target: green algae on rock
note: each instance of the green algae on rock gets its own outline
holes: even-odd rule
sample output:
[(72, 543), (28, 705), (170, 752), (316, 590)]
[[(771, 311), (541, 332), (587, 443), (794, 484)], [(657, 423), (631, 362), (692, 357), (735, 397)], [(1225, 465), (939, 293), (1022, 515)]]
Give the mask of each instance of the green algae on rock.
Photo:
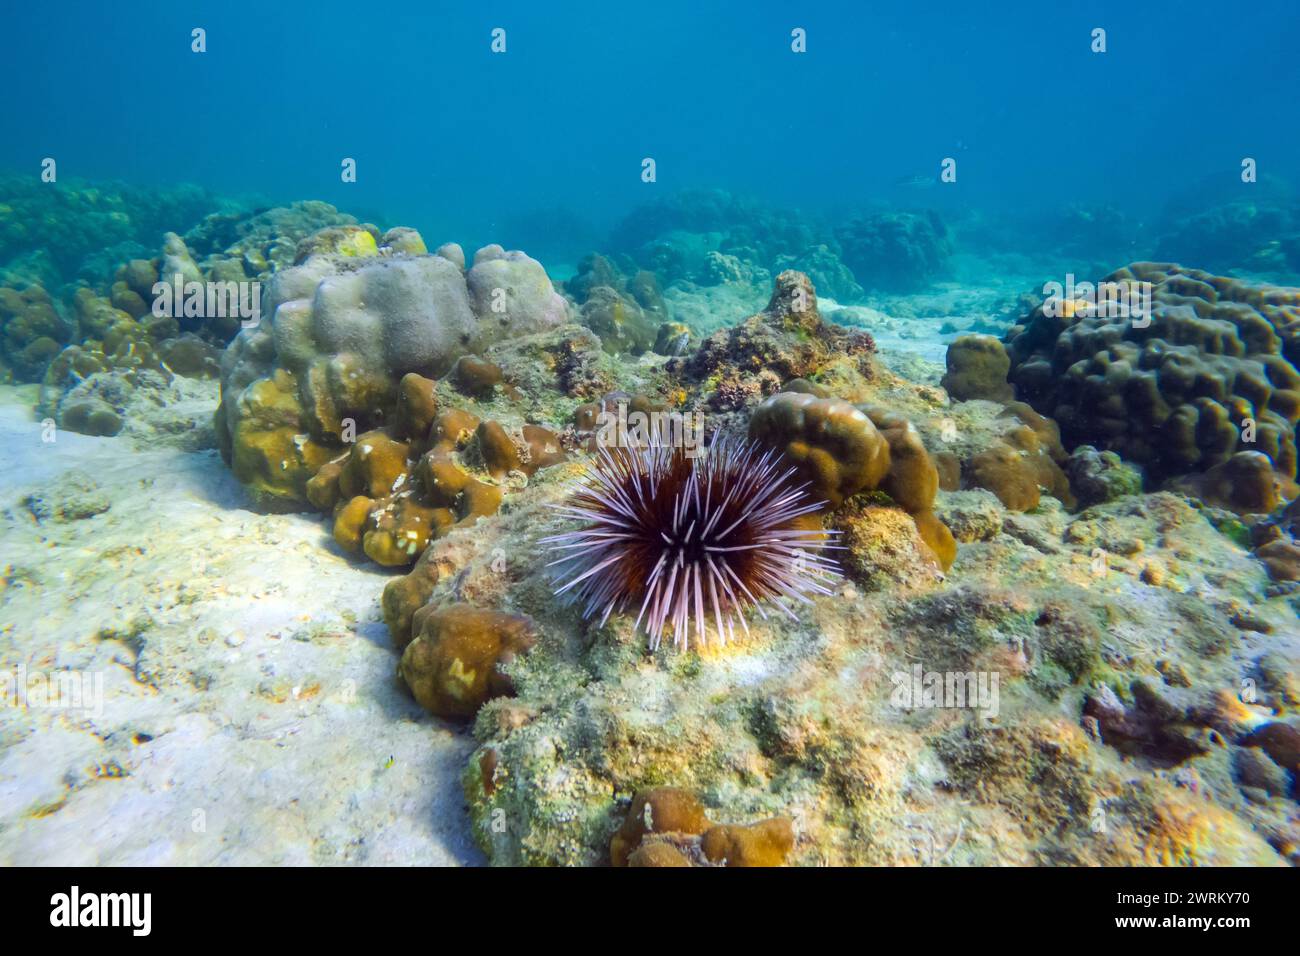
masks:
[[(665, 652), (645, 659), (628, 622), (614, 621), (575, 641), (546, 599), (546, 578), (519, 566), (499, 585), (483, 557), (460, 566), (460, 587), (497, 594), (503, 586), (538, 622), (543, 638), (511, 671), (519, 696), (487, 703), (474, 724), (481, 746), (463, 776), (476, 836), (494, 863), (601, 864), (645, 788), (670, 787), (693, 793), (709, 819), (756, 822), (781, 815), (792, 821), (791, 863), (1278, 864), (1294, 853), (1283, 804), (1261, 807), (1241, 791), (1231, 769), (1251, 744), (1234, 732), (1227, 747), (1168, 752), (1157, 760), (1127, 754), (1102, 723), (1092, 737), (1086, 696), (1107, 685), (1123, 700), (1134, 675), (1184, 673), (1192, 685), (1161, 692), (1193, 738), (1220, 721), (1195, 687), (1233, 687), (1257, 654), (1229, 619), (1242, 600), (1258, 604), (1260, 614), (1278, 621), (1278, 601), (1264, 602), (1264, 573), (1174, 495), (1125, 497), (1068, 522), (1060, 509), (1017, 517), (1021, 527), (964, 546), (959, 589), (925, 577), (819, 604), (803, 624), (769, 622), (750, 640), (679, 664)], [(1001, 674), (998, 714), (898, 704), (894, 696), (916, 661), (937, 672)], [(497, 517), (476, 551), (533, 541), (530, 509)], [(660, 836), (670, 847), (635, 861), (636, 835), (616, 842), (618, 858), (641, 864), (691, 862), (692, 837)], [(1126, 553), (1125, 540), (1153, 540), (1157, 526), (1165, 544)], [(1100, 546), (1111, 555), (1100, 578), (1092, 555)], [(1155, 561), (1166, 569), (1159, 583), (1146, 571)]]

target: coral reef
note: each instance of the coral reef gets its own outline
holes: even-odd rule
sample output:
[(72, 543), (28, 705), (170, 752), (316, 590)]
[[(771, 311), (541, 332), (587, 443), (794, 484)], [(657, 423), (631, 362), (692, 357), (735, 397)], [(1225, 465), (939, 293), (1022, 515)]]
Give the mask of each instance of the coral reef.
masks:
[(1291, 283), (1300, 271), (1300, 209), (1293, 186), (1283, 179), (1265, 173), (1254, 184), (1224, 183), (1217, 177), (1210, 177), (1172, 199), (1155, 225), (1154, 257), (1159, 261), (1189, 262), (1211, 271), (1234, 274), (1240, 271), (1286, 277)]
[(606, 350), (616, 354), (640, 354), (656, 345), (659, 330), (669, 319), (668, 310), (654, 274), (643, 269), (628, 277), (620, 274), (606, 258), (594, 253), (580, 262), (576, 276), (564, 284), (564, 291), (572, 296), (579, 320), (597, 334)]
[[(149, 605), (198, 641), (158, 641), (148, 622), (96, 643), (140, 648), (136, 681), (162, 674), (168, 694), (236, 672), (258, 690), (222, 700), (259, 733), (271, 715), (331, 713), (330, 727), (369, 711), (394, 724), (384, 782), (430, 751), (459, 770), (473, 835), (491, 863), (654, 866), (1296, 864), (1298, 688), (1294, 676), (1300, 511), (1266, 447), (1243, 447), (1175, 474), (1123, 457), (1108, 435), (1061, 435), (1046, 406), (1011, 400), (1019, 352), (985, 336), (957, 338), (941, 388), (937, 363), (915, 382), (879, 359), (872, 334), (835, 323), (835, 314), (873, 324), (870, 310), (821, 311), (810, 275), (782, 270), (765, 309), (725, 310), (704, 338), (671, 310), (677, 294), (716, 306), (709, 290), (751, 288), (769, 266), (826, 246), (812, 229), (765, 240), (740, 221), (688, 245), (700, 255), (661, 297), (636, 259), (589, 257), (558, 293), (536, 261), (489, 245), (470, 260), (450, 243), (430, 255), (418, 233), (360, 225), (324, 206), (233, 217), (167, 236), (158, 257), (134, 250), (109, 284), (87, 285), (49, 306), (69, 324), (46, 373), (45, 406), (61, 425), (166, 443), (144, 406), (213, 398), (217, 327), (142, 311), (145, 282), (173, 267), (184, 275), (256, 277), (265, 284), (262, 323), (241, 331), (220, 360), (220, 406), (202, 440), (218, 439), (234, 474), (268, 510), (315, 508), (327, 524), (253, 513), (228, 475), (203, 526), (165, 510), (184, 529), (176, 551), (93, 542), (111, 522), (150, 522), (87, 476), (31, 489), (4, 519), (69, 553), (84, 539), (93, 562), (192, 561), (193, 542), (250, 557), (292, 551), (275, 578), (223, 562), (207, 613), (213, 621), (229, 582), (265, 615), (343, 601), (363, 614), (352, 643), (300, 622), (244, 658), (235, 632), (210, 651), (186, 610), (192, 583)], [(606, 440), (610, 415), (706, 414), (710, 450), (694, 460), (681, 448), (644, 456)], [(1257, 326), (1213, 317), (1224, 302), (1173, 302), (1215, 329), (1224, 356), (1245, 361), (1271, 341)], [(64, 575), (15, 564), (7, 580), (21, 602)], [(311, 668), (350, 674), (365, 661), (365, 691), (344, 703)], [(130, 481), (166, 458), (152, 445), (119, 466)], [(757, 597), (784, 596), (793, 614), (757, 613), (733, 583)], [(379, 609), (397, 654), (358, 637)], [(424, 780), (408, 774), (409, 791), (381, 791), (399, 819)], [(1235, 384), (1278, 413), (1280, 382), (1262, 399), (1243, 373)], [(1177, 492), (1144, 493), (1138, 465)], [(384, 855), (367, 840), (331, 856)], [(1277, 354), (1289, 361), (1286, 323), (1279, 319)], [(1164, 349), (1185, 344), (1167, 323)], [(1123, 349), (1125, 329), (1098, 336)], [(628, 513), (648, 519), (629, 538)], [(1288, 309), (1266, 296), (1249, 307)]]
[[(206, 190), (192, 185), (146, 188), (117, 182), (93, 183), (73, 178), (45, 184), (36, 176), (12, 174), (0, 178), (0, 265), (39, 249), (50, 263), (49, 276), (56, 284), (70, 282), (84, 274), (88, 264), (105, 249), (136, 245), (155, 246), (165, 231), (180, 223), (193, 222), (219, 208), (221, 203)], [(60, 291), (47, 284), (52, 293)]]
[(1300, 290), (1249, 285), (1240, 281), (1168, 264), (1136, 263), (1103, 279), (1138, 294), (1136, 283), (1151, 283), (1151, 315), (1138, 317), (1100, 306), (1080, 309), (1063, 308), (1057, 317), (1041, 305), (1007, 336), (1016, 396), (1057, 421), (1068, 446), (1086, 442), (1144, 466), (1152, 479), (1208, 470), (1240, 451), (1263, 451), (1283, 478), (1294, 479), (1296, 472), (1295, 423), (1300, 413)]
[(142, 389), (160, 402), (178, 375), (193, 379), (215, 378), (219, 367), (219, 352), (209, 343), (190, 333), (179, 333), (176, 319), (147, 314), (138, 321), (86, 288), (80, 288), (74, 299), (79, 326), (87, 336), (80, 344), (68, 346), (52, 359), (43, 377), (37, 411), (53, 418), (59, 426), (81, 433), (100, 436), (115, 435), (122, 429), (126, 410), (136, 402), (136, 389)]
[(932, 210), (921, 212), (888, 211), (867, 214), (836, 227), (835, 236), (843, 251), (842, 259), (864, 289), (897, 292), (922, 288), (942, 274), (952, 250), (948, 228), (940, 216)]
[(794, 270), (806, 274), (823, 295), (839, 302), (855, 302), (863, 299), (864, 291), (855, 278), (853, 273), (829, 244), (821, 243), (795, 255), (784, 254), (776, 256), (772, 270), (779, 272)]
[[(1139, 465), (1149, 485), (1171, 487), (1205, 502), (1218, 526), (1234, 525), (1253, 538), (1260, 558), (1277, 581), (1294, 580), (1294, 540), (1268, 517), (1298, 495), (1295, 425), (1300, 416), (1300, 289), (1257, 285), (1169, 264), (1135, 263), (1102, 280), (1122, 295), (1040, 305), (1007, 335), (1016, 395), (1057, 420), (1066, 444), (1079, 446), (1067, 469), (1085, 504), (1132, 492), (1138, 473), (1125, 474), (1119, 461), (1100, 458), (1097, 449)], [(983, 472), (1002, 467), (1000, 461), (986, 461)]]
[[(776, 273), (793, 270), (805, 273), (825, 295), (839, 301), (857, 301), (864, 292), (841, 258), (839, 243), (829, 228), (814, 217), (717, 190), (685, 189), (636, 208), (616, 226), (609, 244), (617, 253), (656, 273), (669, 289), (682, 289), (693, 293), (701, 288), (728, 287), (745, 290), (763, 288)], [(701, 332), (711, 327), (692, 323)]]
[[(475, 531), (482, 539), (440, 558), (455, 568), (455, 589), (535, 618), (541, 637), (510, 669), (517, 696), (487, 701), (473, 725), (480, 745), (462, 776), (476, 836), (495, 863), (699, 865), (725, 845), (739, 858), (735, 833), (724, 830), (705, 840), (715, 818), (746, 823), (785, 818), (759, 829), (794, 864), (1277, 864), (1295, 856), (1294, 798), (1283, 792), (1287, 744), (1258, 733), (1267, 723), (1289, 723), (1284, 666), (1265, 660), (1257, 629), (1281, 627), (1292, 613), (1281, 597), (1267, 598), (1264, 570), (1185, 502), (1170, 494), (1130, 495), (1071, 517), (1049, 498), (1032, 514), (1008, 513), (986, 492), (971, 492), (999, 521), (963, 538), (955, 586), (934, 574), (904, 573), (918, 532), (901, 511), (853, 499), (836, 516), (878, 547), (867, 589), (849, 561), (841, 600), (818, 601), (800, 623), (775, 618), (723, 653), (645, 655), (629, 614), (574, 638), (549, 597), (550, 580), (522, 561), (494, 571), (490, 555), (498, 548), (530, 549), (541, 534), (536, 513), (564, 489), (554, 484)], [(1235, 687), (1258, 667), (1270, 674), (1268, 704), (1282, 715), (1261, 719), (1259, 708), (1224, 702), (1209, 691)], [(925, 673), (970, 675), (969, 704), (911, 693), (917, 661)], [(999, 680), (977, 706), (976, 675)], [(430, 604), (454, 592), (444, 570)], [(940, 491), (935, 502), (946, 516), (956, 504)]]
[(432, 255), (402, 250), (423, 248), (407, 231), (395, 234), (400, 246), (379, 245), (372, 256), (330, 251), (312, 253), (300, 264), (275, 273), (264, 291), (262, 324), (240, 332), (222, 359), (222, 403), (216, 419), (222, 450), (240, 479), (268, 497), (303, 501), (308, 479), (343, 447), (345, 434), (378, 428), (395, 416), (402, 375), (442, 376), (460, 356), (482, 353), (491, 342), (556, 328), (565, 322), (568, 308), (536, 261), (493, 245), (479, 250), (467, 271), (459, 246), (445, 246)]
[[(19, 381), (42, 381), (40, 409), (64, 427), (99, 435), (117, 433), (120, 415), (140, 381), (135, 372), (148, 368), (163, 373), (145, 380), (155, 386), (175, 376), (205, 377), (217, 374), (217, 350), (229, 342), (246, 318), (239, 310), (256, 308), (259, 294), (252, 283), (265, 281), (273, 272), (321, 250), (340, 255), (376, 253), (377, 228), (359, 226), (326, 203), (310, 202), (253, 213), (226, 211), (211, 214), (183, 238), (175, 232), (164, 232), (158, 255), (137, 254), (100, 273), (84, 267), (77, 282), (65, 285), (61, 303), (35, 284), (22, 290), (0, 289), (0, 362)], [(173, 307), (155, 316), (156, 288), (161, 281), (174, 287)], [(191, 282), (201, 291), (202, 307), (181, 303)], [(82, 383), (89, 375), (111, 373), (111, 381), (100, 378), (87, 390)], [(144, 253), (139, 241), (116, 246)], [(390, 240), (400, 246), (405, 236), (397, 230)], [(215, 283), (222, 289), (220, 303), (214, 295)]]
[(790, 270), (777, 276), (767, 308), (734, 326), (715, 332), (703, 340), (693, 354), (670, 367), (699, 382), (710, 403), (721, 409), (747, 409), (792, 380), (810, 377), (836, 377), (831, 367), (838, 367), (856, 382), (873, 375), (872, 355), (876, 347), (870, 334), (860, 330), (849, 330), (823, 320), (819, 312), (816, 291), (807, 276)]
[[(709, 251), (732, 255), (770, 269), (779, 254), (796, 254), (815, 245), (815, 229), (807, 217), (717, 189), (686, 189), (661, 197), (634, 209), (616, 226), (612, 238), (613, 248), (641, 256), (643, 263), (670, 282), (683, 278), (699, 278)], [(697, 251), (691, 255), (691, 243)]]

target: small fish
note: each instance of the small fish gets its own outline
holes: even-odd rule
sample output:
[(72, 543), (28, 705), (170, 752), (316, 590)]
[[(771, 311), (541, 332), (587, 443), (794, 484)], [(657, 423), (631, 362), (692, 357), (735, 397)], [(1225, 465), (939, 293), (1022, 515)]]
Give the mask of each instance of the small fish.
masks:
[(892, 184), (896, 187), (913, 188), (929, 188), (937, 185), (937, 179), (932, 176), (918, 175), (906, 176), (897, 180)]
[(683, 332), (671, 340), (668, 346), (668, 354), (671, 356), (680, 356), (685, 354), (690, 338), (689, 332)]

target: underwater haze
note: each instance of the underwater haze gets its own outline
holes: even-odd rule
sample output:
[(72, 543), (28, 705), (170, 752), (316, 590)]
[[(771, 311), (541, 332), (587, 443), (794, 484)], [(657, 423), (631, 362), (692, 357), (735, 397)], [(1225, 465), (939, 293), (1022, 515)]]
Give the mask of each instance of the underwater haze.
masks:
[[(0, 165), (22, 170), (47, 155), (59, 157), (64, 174), (147, 183), (196, 182), (225, 194), (255, 194), (277, 204), (310, 196), (468, 240), (537, 241), (540, 228), (513, 221), (558, 210), (593, 228), (604, 228), (651, 192), (638, 176), (644, 156), (657, 160), (657, 191), (715, 186), (780, 203), (822, 209), (886, 200), (1012, 213), (1074, 201), (1107, 200), (1139, 220), (1249, 155), (1288, 184), (1300, 173), (1296, 115), (1300, 65), (1280, 39), (1300, 29), (1300, 9), (1284, 0), (1252, 4), (1248, 16), (1212, 2), (1006, 3), (816, 3), (796, 14), (783, 4), (665, 3), (642, 7), (591, 3), (462, 5), (413, 2), (264, 5), (133, 3), (128, 6), (55, 2), (8, 11), (0, 72), (10, 92)], [(914, 177), (936, 179), (944, 156), (959, 160), (958, 190), (894, 185)], [(508, 27), (506, 55), (493, 54), (485, 39), (494, 27)], [(207, 29), (208, 52), (194, 56), (187, 38), (195, 25)], [(357, 182), (343, 187), (337, 171), (345, 155), (358, 162)], [(1091, 53), (1090, 30), (1108, 27), (1106, 54)], [(807, 29), (807, 54), (791, 54), (791, 28)], [(509, 225), (532, 235), (500, 235)]]
[(51, 2), (6, 8), (0, 36), (0, 864), (129, 865), (1293, 867), (1300, 863), (1300, 65), (1295, 2), (585, 3)]

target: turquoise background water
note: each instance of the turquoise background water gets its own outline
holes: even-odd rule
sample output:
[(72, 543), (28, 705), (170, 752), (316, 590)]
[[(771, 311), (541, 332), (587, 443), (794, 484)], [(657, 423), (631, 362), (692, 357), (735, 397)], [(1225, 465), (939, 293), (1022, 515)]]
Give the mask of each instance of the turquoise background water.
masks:
[[(876, 199), (911, 205), (974, 205), (993, 215), (1077, 200), (1106, 199), (1139, 219), (1180, 196), (1232, 195), (1243, 156), (1255, 157), (1274, 185), (1300, 181), (1300, 58), (1294, 54), (1300, 7), (1291, 0), (1250, 3), (1150, 2), (593, 3), (299, 2), (51, 2), (8, 6), (0, 39), (0, 84), (4, 100), (0, 170), (38, 172), (42, 157), (56, 157), (60, 175), (148, 183), (196, 182), (223, 194), (255, 193), (265, 202), (317, 197), (386, 224), (414, 224), (435, 239), (523, 242), (548, 229), (598, 234), (653, 191), (712, 185), (809, 209), (843, 208)], [(956, 188), (895, 185), (901, 178), (936, 176), (944, 156), (959, 161)], [(358, 182), (340, 182), (341, 158), (357, 159)], [(808, 53), (791, 53), (790, 30), (806, 29)], [(1107, 53), (1090, 52), (1092, 28), (1107, 29)], [(507, 53), (492, 54), (490, 30), (507, 30)], [(641, 160), (656, 159), (658, 183), (641, 183)], [(207, 30), (207, 53), (192, 53), (190, 30)]]

